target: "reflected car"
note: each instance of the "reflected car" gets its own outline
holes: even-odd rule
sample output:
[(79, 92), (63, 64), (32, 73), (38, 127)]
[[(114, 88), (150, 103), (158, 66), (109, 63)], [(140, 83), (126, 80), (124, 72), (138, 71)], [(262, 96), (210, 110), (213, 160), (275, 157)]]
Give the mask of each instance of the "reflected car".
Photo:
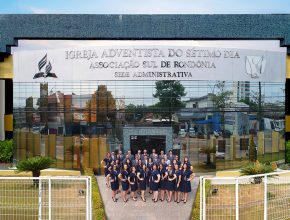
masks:
[(180, 137), (185, 137), (186, 136), (186, 132), (185, 129), (180, 129), (179, 133), (178, 133)]
[(194, 128), (190, 128), (189, 131), (188, 135), (190, 136), (188, 137), (196, 137), (197, 136)]

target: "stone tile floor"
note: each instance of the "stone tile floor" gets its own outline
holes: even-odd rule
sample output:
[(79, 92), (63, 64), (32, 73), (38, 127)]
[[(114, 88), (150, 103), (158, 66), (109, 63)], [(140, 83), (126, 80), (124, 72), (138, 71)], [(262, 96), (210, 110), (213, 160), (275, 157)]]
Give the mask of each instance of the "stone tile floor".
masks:
[(105, 176), (96, 176), (97, 180), (100, 190), (102, 198), (104, 202), (105, 210), (108, 220), (129, 220), (133, 219), (144, 220), (163, 220), (168, 219), (183, 220), (187, 220), (191, 218), (193, 203), (199, 182), (199, 177), (195, 177), (193, 181), (191, 182), (192, 186), (192, 190), (189, 194), (189, 198), (186, 204), (182, 203), (184, 202), (179, 203), (163, 201), (164, 202), (159, 201), (155, 203), (151, 200), (152, 196), (147, 191), (145, 196), (147, 201), (145, 202), (142, 201), (139, 194), (136, 202), (131, 199), (125, 204), (122, 199), (120, 194), (117, 194), (118, 202), (113, 202), (111, 196), (111, 190), (105, 186)]

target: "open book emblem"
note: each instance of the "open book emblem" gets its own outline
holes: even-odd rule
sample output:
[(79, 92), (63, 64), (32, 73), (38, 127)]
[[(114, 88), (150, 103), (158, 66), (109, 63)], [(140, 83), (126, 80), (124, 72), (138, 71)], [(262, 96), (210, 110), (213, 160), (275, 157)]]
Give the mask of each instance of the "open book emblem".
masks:
[(245, 69), (247, 74), (252, 78), (260, 78), (261, 74), (263, 74), (265, 70), (266, 62), (266, 60), (264, 56), (246, 56), (245, 61)]
[[(57, 78), (56, 74), (51, 72), (52, 70), (52, 66), (49, 60), (48, 65), (47, 62), (47, 54), (39, 61), (38, 66), (39, 72), (34, 75), (33, 79), (44, 77), (45, 78), (49, 77), (56, 78)], [(43, 66), (44, 68), (45, 67), (43, 72), (42, 70)]]

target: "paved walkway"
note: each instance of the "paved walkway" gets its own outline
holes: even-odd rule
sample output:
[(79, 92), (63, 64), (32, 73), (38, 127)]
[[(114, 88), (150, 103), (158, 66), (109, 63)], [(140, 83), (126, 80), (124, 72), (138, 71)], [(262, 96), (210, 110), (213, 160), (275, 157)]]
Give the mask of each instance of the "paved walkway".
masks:
[(199, 178), (197, 177), (191, 182), (192, 186), (192, 191), (189, 195), (189, 199), (185, 205), (183, 202), (178, 204), (174, 202), (169, 203), (166, 201), (159, 201), (156, 203), (152, 202), (152, 197), (147, 191), (145, 195), (147, 199), (146, 203), (142, 201), (138, 194), (138, 200), (134, 202), (131, 198), (127, 203), (124, 203), (122, 199), (120, 194), (117, 194), (118, 202), (113, 202), (111, 196), (111, 190), (105, 186), (105, 176), (97, 176), (97, 180), (103, 201), (104, 201), (105, 210), (108, 220), (129, 220), (133, 219), (144, 220), (166, 220), (170, 219), (183, 220), (187, 220), (191, 218), (192, 208), (199, 181)]

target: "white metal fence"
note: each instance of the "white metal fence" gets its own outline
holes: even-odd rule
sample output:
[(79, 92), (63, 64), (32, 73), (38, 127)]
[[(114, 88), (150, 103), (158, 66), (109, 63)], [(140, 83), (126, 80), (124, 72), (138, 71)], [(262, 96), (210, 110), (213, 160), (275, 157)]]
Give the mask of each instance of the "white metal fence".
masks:
[(200, 187), (201, 191), (200, 196), (200, 219), (203, 220), (278, 220), (290, 220), (290, 171), (285, 171), (283, 172), (278, 172), (266, 174), (247, 176), (243, 176), (235, 178), (229, 177), (211, 177), (213, 178), (203, 177), (200, 178)]
[(27, 219), (50, 220), (59, 220), (57, 219), (66, 220), (66, 219), (73, 220), (92, 220), (91, 203), (91, 177), (41, 177), (37, 178), (27, 177), (0, 177), (0, 220), (19, 220)]

